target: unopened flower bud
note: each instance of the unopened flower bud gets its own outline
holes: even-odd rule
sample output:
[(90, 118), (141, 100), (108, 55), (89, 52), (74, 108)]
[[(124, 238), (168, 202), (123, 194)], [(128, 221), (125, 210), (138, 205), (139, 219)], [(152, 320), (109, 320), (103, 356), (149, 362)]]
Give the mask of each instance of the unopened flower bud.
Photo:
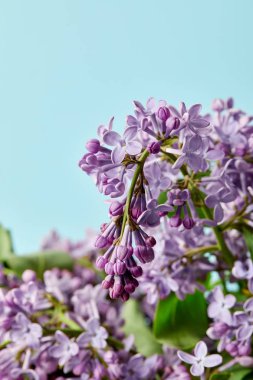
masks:
[(157, 112), (157, 115), (160, 120), (165, 121), (170, 117), (170, 112), (168, 108), (166, 107), (160, 107)]
[(148, 144), (147, 149), (150, 152), (148, 153), (155, 154), (156, 154), (160, 152), (160, 148), (161, 146), (160, 142), (152, 142)]
[(86, 147), (89, 152), (95, 154), (99, 151), (100, 147), (100, 143), (99, 140), (95, 139), (93, 139), (89, 140), (86, 144)]

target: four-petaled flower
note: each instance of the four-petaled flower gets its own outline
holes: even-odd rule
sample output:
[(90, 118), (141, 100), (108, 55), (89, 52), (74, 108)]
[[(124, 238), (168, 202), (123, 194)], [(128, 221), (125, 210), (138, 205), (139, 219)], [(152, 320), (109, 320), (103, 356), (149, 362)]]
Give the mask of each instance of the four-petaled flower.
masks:
[(126, 154), (126, 153), (130, 155), (135, 155), (140, 153), (142, 149), (142, 144), (137, 140), (135, 136), (135, 132), (131, 128), (127, 128), (124, 133), (122, 138), (117, 132), (113, 131), (110, 131), (106, 132), (103, 136), (103, 142), (110, 146), (114, 146), (111, 157), (113, 163), (117, 164), (122, 162)]
[(219, 365), (222, 363), (222, 359), (221, 355), (217, 354), (207, 355), (208, 352), (206, 344), (202, 341), (201, 341), (196, 344), (196, 345), (194, 349), (194, 355), (189, 354), (182, 351), (178, 351), (178, 357), (183, 361), (189, 364), (191, 364), (190, 371), (193, 376), (200, 376), (204, 373), (205, 369), (205, 367), (208, 368), (214, 367)]
[(82, 333), (78, 338), (77, 341), (79, 346), (82, 347), (86, 347), (90, 344), (95, 348), (100, 349), (105, 348), (107, 344), (106, 340), (108, 337), (108, 333), (106, 329), (100, 325), (100, 324), (97, 318), (90, 318), (86, 323), (86, 332)]
[(208, 307), (208, 316), (211, 318), (218, 318), (222, 321), (228, 324), (230, 324), (231, 320), (231, 314), (229, 310), (231, 308), (235, 305), (236, 301), (236, 297), (230, 294), (224, 296), (220, 287), (218, 285), (213, 291), (211, 297), (211, 302)]

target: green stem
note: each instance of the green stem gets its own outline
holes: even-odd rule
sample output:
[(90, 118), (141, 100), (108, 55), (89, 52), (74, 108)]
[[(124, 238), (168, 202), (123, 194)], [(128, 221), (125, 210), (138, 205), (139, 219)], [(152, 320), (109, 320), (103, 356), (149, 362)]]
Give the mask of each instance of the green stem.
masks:
[(218, 251), (219, 250), (219, 246), (216, 244), (217, 245), (212, 245), (201, 247), (195, 248), (187, 251), (184, 255), (184, 257), (191, 257), (197, 254), (202, 254), (212, 252)]
[(133, 176), (132, 180), (127, 197), (124, 212), (123, 218), (122, 225), (120, 240), (122, 238), (125, 226), (127, 222), (128, 220), (129, 222), (130, 208), (131, 202), (136, 183), (143, 168), (145, 161), (149, 155), (149, 152), (146, 150), (144, 150), (139, 159), (137, 165), (136, 169)]
[(223, 232), (224, 231), (228, 229), (232, 226), (233, 226), (234, 222), (240, 221), (239, 219), (242, 217), (248, 206), (248, 203), (246, 202), (243, 208), (232, 216), (231, 218), (222, 224), (221, 223), (220, 228)]

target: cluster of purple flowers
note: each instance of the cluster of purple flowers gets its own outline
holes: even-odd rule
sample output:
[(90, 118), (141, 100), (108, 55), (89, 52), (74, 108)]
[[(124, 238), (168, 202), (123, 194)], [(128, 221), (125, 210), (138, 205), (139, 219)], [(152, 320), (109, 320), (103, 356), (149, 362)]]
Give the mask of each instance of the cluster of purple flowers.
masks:
[[(0, 269), (0, 380), (65, 380), (156, 380), (191, 380), (193, 375), (205, 380), (219, 377), (220, 371), (229, 380), (232, 366), (252, 368), (253, 300), (253, 134), (252, 117), (235, 108), (232, 98), (226, 100), (216, 99), (212, 105), (212, 114), (202, 115), (199, 103), (188, 108), (182, 102), (177, 109), (164, 101), (157, 102), (151, 97), (145, 106), (135, 100), (133, 114), (126, 117), (126, 126), (122, 135), (113, 130), (114, 118), (98, 128), (98, 138), (86, 142), (87, 152), (79, 162), (80, 168), (93, 178), (99, 191), (109, 198), (109, 221), (102, 225), (98, 236), (90, 231), (89, 238), (74, 243), (53, 232), (43, 240), (42, 247), (46, 257), (51, 252), (67, 252), (73, 268), (61, 269), (53, 266), (39, 274), (27, 268), (20, 279), (16, 274), (9, 252), (2, 252), (3, 264)], [(200, 295), (209, 325), (205, 321), (201, 336), (195, 331), (189, 334), (192, 342), (186, 349), (173, 341), (168, 330), (164, 336), (157, 334), (160, 305), (171, 307), (170, 300), (174, 302), (168, 316), (173, 326), (177, 312), (175, 300), (183, 311), (183, 305), (196, 295)], [(129, 302), (137, 305), (147, 333), (156, 348), (149, 357), (139, 349), (137, 337), (125, 329), (128, 323), (125, 311)], [(6, 243), (1, 245), (0, 249), (6, 249)], [(120, 301), (128, 301), (131, 294), (132, 299), (126, 304)], [(161, 315), (163, 324), (167, 316)]]
[[(120, 379), (131, 380), (152, 380), (157, 376), (164, 380), (190, 380), (190, 376), (186, 368), (182, 365), (174, 350), (164, 347), (164, 353), (153, 355), (147, 358), (137, 352), (134, 343), (134, 336), (125, 336), (122, 329), (124, 322), (121, 315), (122, 309), (122, 303), (109, 301), (106, 292), (100, 288), (100, 278), (95, 268), (95, 260), (98, 253), (91, 248), (92, 234), (85, 240), (75, 243), (63, 238), (54, 231), (43, 240), (42, 247), (46, 250), (58, 249), (69, 252), (71, 256), (75, 258), (75, 265), (73, 271), (54, 269), (45, 271), (42, 280), (38, 279), (35, 273), (31, 269), (23, 272), (22, 279), (1, 267), (0, 318), (0, 380), (7, 380), (17, 379), (46, 380), (52, 379), (59, 380), (98, 380), (109, 379), (116, 380)], [(85, 259), (89, 264), (89, 268), (82, 266), (80, 260)]]
[[(96, 241), (96, 247), (105, 251), (97, 261), (97, 268), (105, 270), (107, 276), (101, 285), (108, 290), (111, 298), (122, 298), (125, 302), (143, 280), (141, 278), (143, 271), (147, 273), (149, 286), (153, 288), (158, 281), (161, 295), (166, 296), (170, 289), (177, 292), (180, 297), (187, 293), (192, 293), (197, 286), (196, 279), (201, 279), (203, 274), (215, 268), (215, 264), (204, 258), (195, 259), (199, 246), (201, 254), (205, 253), (201, 248), (210, 246), (212, 252), (216, 252), (229, 265), (233, 259), (233, 255), (227, 246), (229, 233), (225, 232), (229, 219), (238, 214), (242, 218), (249, 213), (249, 207), (252, 197), (253, 169), (252, 162), (253, 140), (252, 135), (253, 127), (250, 123), (253, 119), (240, 110), (235, 109), (231, 98), (226, 101), (216, 99), (213, 104), (214, 115), (201, 115), (201, 106), (197, 104), (187, 108), (183, 102), (177, 109), (164, 101), (157, 102), (150, 97), (145, 107), (140, 102), (134, 101), (134, 115), (126, 116), (126, 127), (122, 136), (113, 130), (113, 117), (107, 126), (103, 125), (98, 128), (99, 139), (89, 140), (86, 145), (88, 151), (79, 162), (80, 168), (94, 179), (99, 191), (112, 198), (109, 210), (111, 221), (101, 226), (101, 232)], [(161, 224), (165, 226), (158, 228), (158, 234), (165, 243), (162, 252), (173, 251), (158, 258), (154, 264), (142, 265), (154, 261), (154, 247), (157, 239), (151, 227), (156, 227)], [(187, 269), (187, 257), (189, 247), (192, 263)], [(160, 204), (160, 193), (165, 194), (165, 200)], [(207, 235), (204, 231), (207, 227), (213, 227)], [(153, 276), (151, 272), (157, 272), (157, 276)], [(151, 277), (156, 277), (156, 281), (151, 281)]]

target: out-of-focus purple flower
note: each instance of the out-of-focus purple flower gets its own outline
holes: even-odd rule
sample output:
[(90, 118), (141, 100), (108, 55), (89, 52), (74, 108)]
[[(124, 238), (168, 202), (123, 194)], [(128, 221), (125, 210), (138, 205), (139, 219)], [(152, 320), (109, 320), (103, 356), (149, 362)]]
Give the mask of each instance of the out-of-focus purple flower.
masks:
[(253, 264), (252, 260), (248, 258), (244, 261), (240, 260), (235, 261), (234, 264), (232, 271), (233, 276), (239, 279), (251, 279), (253, 276)]
[(30, 282), (23, 284), (18, 288), (11, 290), (12, 299), (16, 306), (21, 310), (27, 313), (31, 313), (36, 311), (43, 310), (49, 308), (51, 304), (46, 297), (45, 293), (46, 292), (39, 288), (37, 282)]
[(49, 352), (52, 357), (57, 359), (60, 366), (65, 366), (68, 361), (74, 356), (78, 354), (79, 350), (78, 344), (72, 339), (69, 339), (61, 330), (55, 332), (55, 338), (56, 344), (49, 349)]
[(105, 348), (107, 344), (106, 340), (108, 337), (108, 333), (106, 329), (100, 325), (100, 324), (97, 318), (92, 318), (87, 321), (85, 326), (87, 331), (83, 333), (78, 337), (77, 342), (80, 347), (86, 347), (90, 344), (95, 348), (100, 349)]
[(235, 296), (234, 296), (230, 294), (224, 296), (223, 292), (219, 286), (217, 286), (212, 292), (210, 297), (211, 301), (211, 302), (208, 307), (208, 316), (213, 319), (217, 318), (218, 319), (229, 324), (231, 321), (231, 314), (229, 310), (235, 305), (236, 300)]
[(20, 346), (25, 346), (29, 347), (34, 348), (38, 347), (40, 338), (41, 338), (42, 334), (42, 328), (39, 324), (35, 323), (33, 323), (22, 313), (18, 313), (14, 319), (12, 326), (10, 335), (12, 341), (20, 344)]
[(221, 355), (217, 354), (207, 355), (208, 352), (206, 344), (202, 341), (201, 341), (195, 346), (194, 351), (194, 356), (190, 354), (186, 353), (182, 351), (178, 351), (178, 357), (183, 361), (191, 365), (190, 371), (193, 376), (200, 376), (204, 373), (205, 369), (205, 367), (207, 368), (211, 368), (219, 365), (222, 363), (222, 359)]

